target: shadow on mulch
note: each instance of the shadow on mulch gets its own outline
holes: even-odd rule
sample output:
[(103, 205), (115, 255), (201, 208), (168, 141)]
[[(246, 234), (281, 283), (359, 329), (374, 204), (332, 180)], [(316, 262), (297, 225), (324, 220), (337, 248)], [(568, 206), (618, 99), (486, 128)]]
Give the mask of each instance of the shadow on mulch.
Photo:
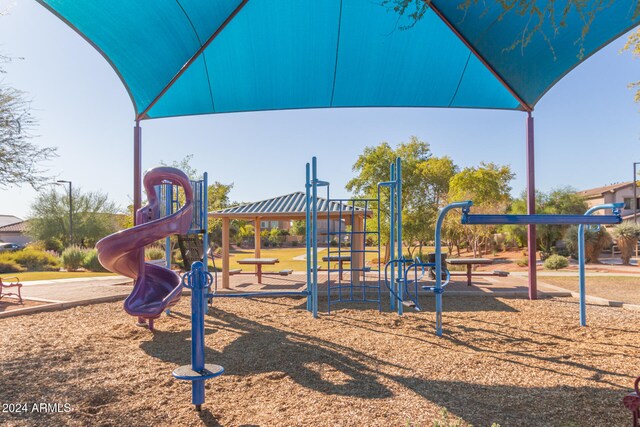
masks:
[(47, 303), (34, 301), (24, 300), (21, 304), (18, 299), (8, 298), (6, 299), (0, 300), (0, 312), (11, 311), (24, 308), (39, 306)]
[[(537, 387), (491, 386), (474, 384), (469, 382), (424, 380), (414, 377), (388, 376), (393, 380), (420, 395), (425, 399), (435, 403), (471, 425), (490, 425), (496, 423), (502, 426), (521, 425), (524, 413), (535, 412), (540, 425), (547, 425), (552, 418), (555, 425), (591, 425), (588, 418), (598, 414), (600, 419), (607, 419), (612, 412), (622, 412), (626, 411), (622, 404), (623, 391), (590, 387), (577, 387), (563, 386), (543, 388)], [(567, 410), (567, 405), (585, 408), (585, 419), (575, 419), (575, 412)], [(593, 407), (593, 402), (599, 402), (598, 407)]]
[[(283, 378), (287, 376), (302, 386), (328, 394), (374, 399), (389, 398), (394, 394), (376, 378), (377, 373), (356, 359), (374, 359), (370, 356), (347, 347), (303, 334), (285, 331), (258, 323), (218, 309), (214, 309), (209, 311), (214, 319), (207, 317), (205, 321), (205, 335), (213, 334), (218, 329), (228, 329), (240, 332), (241, 336), (225, 347), (222, 353), (207, 347), (205, 351), (205, 360), (211, 360), (225, 367), (225, 374), (243, 376), (264, 373), (275, 379)], [(190, 353), (184, 350), (178, 355), (173, 349), (179, 348), (186, 349), (190, 348), (190, 330), (176, 332), (155, 331), (153, 340), (141, 343), (141, 348), (152, 357), (178, 365), (190, 364)], [(328, 366), (350, 378), (346, 382), (337, 384), (322, 378), (320, 373), (308, 368), (314, 364)], [(395, 365), (375, 359), (377, 363), (383, 363), (388, 366)], [(295, 353), (294, 361), (288, 356)], [(183, 316), (177, 312), (173, 315)]]

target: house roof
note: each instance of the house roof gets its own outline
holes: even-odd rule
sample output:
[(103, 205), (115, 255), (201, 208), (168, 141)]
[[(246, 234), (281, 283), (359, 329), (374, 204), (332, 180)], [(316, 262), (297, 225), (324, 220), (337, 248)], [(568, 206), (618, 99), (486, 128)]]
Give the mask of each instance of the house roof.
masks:
[(627, 182), (617, 183), (601, 187), (579, 191), (578, 194), (584, 197), (589, 198), (600, 196), (608, 192), (614, 192), (622, 188), (633, 185), (632, 180)]
[(0, 233), (22, 233), (26, 232), (28, 221), (19, 221), (19, 222), (2, 226), (0, 226)]
[(18, 223), (22, 221), (24, 221), (20, 218), (12, 215), (0, 215), (0, 227), (3, 227), (7, 225)]
[[(305, 217), (305, 193), (301, 192), (295, 192), (289, 194), (255, 202), (242, 204), (235, 206), (214, 211), (209, 213), (210, 216), (216, 218), (228, 217), (237, 218), (288, 218), (293, 219)], [(337, 217), (341, 214), (350, 216), (353, 212), (371, 215), (371, 210), (365, 211), (364, 208), (342, 201), (331, 201), (327, 204), (327, 199), (318, 197), (318, 215), (326, 218), (327, 210), (332, 217)]]

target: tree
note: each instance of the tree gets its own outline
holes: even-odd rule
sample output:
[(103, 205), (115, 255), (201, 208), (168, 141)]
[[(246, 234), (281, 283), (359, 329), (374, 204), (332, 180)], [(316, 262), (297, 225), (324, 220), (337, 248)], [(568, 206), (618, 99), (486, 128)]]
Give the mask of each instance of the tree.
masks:
[[(510, 201), (510, 183), (514, 176), (509, 166), (500, 166), (493, 163), (481, 163), (479, 167), (469, 167), (464, 169), (452, 178), (449, 187), (449, 202), (472, 200), (474, 213), (500, 213), (505, 211)], [(478, 251), (486, 247), (491, 239), (496, 227), (488, 225), (476, 225), (459, 227), (459, 218), (455, 214), (451, 216), (457, 220), (451, 220), (446, 223), (449, 228), (458, 228), (454, 230), (450, 230), (446, 233), (452, 235), (461, 234), (465, 235), (469, 247), (473, 250), (474, 256), (478, 256)]]
[[(564, 187), (552, 190), (548, 193), (536, 192), (536, 212), (540, 214), (584, 214), (588, 207), (583, 197), (577, 194), (575, 189), (571, 187)], [(550, 254), (557, 241), (561, 239), (567, 232), (568, 226), (564, 225), (537, 225), (537, 247), (546, 255)], [(523, 192), (519, 198), (513, 201), (508, 212), (515, 214), (526, 214), (527, 210), (526, 193)], [(520, 244), (526, 245), (526, 231), (525, 226), (519, 225), (509, 225), (501, 228), (509, 234), (519, 236)]]
[[(554, 1), (540, 0), (499, 0), (495, 2), (502, 7), (502, 11), (497, 17), (493, 18), (493, 23), (505, 20), (507, 16), (512, 15), (528, 17), (527, 23), (519, 36), (508, 45), (502, 46), (505, 51), (524, 50), (536, 36), (545, 40), (549, 49), (555, 58), (554, 39), (563, 37), (563, 30), (569, 25), (569, 21), (573, 16), (573, 12), (578, 15), (582, 27), (580, 36), (573, 42), (580, 48), (577, 55), (582, 61), (585, 53), (585, 41), (595, 17), (614, 3), (610, 0), (568, 0), (562, 3)], [(408, 19), (398, 26), (400, 30), (406, 30), (412, 28), (418, 21), (422, 19), (431, 6), (431, 0), (382, 0), (381, 4), (399, 15)], [(485, 13), (489, 11), (486, 2), (479, 0), (459, 0), (457, 8), (466, 11), (474, 7), (479, 8)], [(636, 0), (630, 20), (634, 20), (640, 13), (640, 2)]]
[(305, 237), (306, 235), (306, 220), (294, 220), (293, 222), (292, 220), (291, 230), (291, 234), (295, 236), (300, 236)]
[[(215, 180), (213, 183), (209, 183), (207, 188), (208, 204), (208, 212), (224, 208), (230, 205), (229, 193), (233, 187), (233, 184), (223, 184)], [(193, 157), (193, 153), (178, 161), (174, 161), (170, 166), (178, 169), (184, 172), (190, 179), (194, 181), (202, 179), (202, 175), (198, 173), (197, 169), (193, 168), (190, 163)], [(184, 195), (181, 189), (180, 191), (179, 196), (180, 203), (184, 203)], [(162, 165), (167, 166), (167, 164), (161, 161)]]
[[(41, 188), (44, 183), (51, 180), (51, 177), (45, 175), (47, 171), (41, 168), (41, 163), (56, 155), (56, 149), (51, 147), (40, 147), (30, 141), (33, 136), (31, 132), (36, 123), (31, 113), (30, 104), (26, 99), (24, 93), (18, 90), (4, 85), (0, 85), (0, 188), (5, 188), (26, 183), (37, 189)], [(0, 55), (0, 64), (9, 61), (7, 57)], [(0, 74), (4, 72), (0, 67)]]
[[(389, 180), (389, 166), (399, 156), (402, 160), (402, 174), (403, 236), (411, 254), (419, 247), (432, 237), (438, 201), (446, 194), (449, 178), (456, 170), (450, 158), (433, 158), (428, 143), (425, 143), (413, 135), (407, 143), (401, 143), (394, 150), (386, 141), (374, 147), (366, 147), (352, 168), (358, 175), (349, 181), (345, 187), (357, 197), (377, 199), (378, 183)], [(389, 190), (382, 190), (380, 196), (380, 224), (381, 242), (385, 244), (385, 259), (389, 258), (388, 241), (389, 231)], [(369, 206), (375, 217), (367, 222), (367, 226), (376, 228), (378, 206), (373, 202)]]
[(31, 212), (29, 220), (28, 233), (36, 239), (43, 241), (48, 248), (57, 250), (75, 243), (87, 247), (93, 247), (98, 240), (118, 230), (120, 217), (118, 208), (113, 202), (109, 201), (107, 195), (99, 192), (93, 192), (83, 193), (80, 188), (75, 188), (72, 195), (73, 201), (73, 242), (69, 242), (69, 199), (67, 194), (62, 194), (51, 189), (40, 192), (31, 207)]

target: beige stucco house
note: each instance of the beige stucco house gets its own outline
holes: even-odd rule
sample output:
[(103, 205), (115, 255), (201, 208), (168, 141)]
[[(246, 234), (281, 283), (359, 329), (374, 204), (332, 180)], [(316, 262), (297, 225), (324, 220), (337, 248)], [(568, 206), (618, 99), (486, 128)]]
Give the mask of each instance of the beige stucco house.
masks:
[[(592, 207), (600, 204), (615, 203), (620, 202), (624, 203), (624, 207), (621, 212), (624, 220), (633, 220), (634, 209), (638, 209), (640, 218), (640, 189), (637, 190), (637, 196), (636, 204), (633, 203), (633, 181), (628, 182), (618, 183), (596, 188), (580, 191), (576, 193), (584, 197), (589, 207)], [(606, 211), (598, 211), (597, 214), (606, 214)]]

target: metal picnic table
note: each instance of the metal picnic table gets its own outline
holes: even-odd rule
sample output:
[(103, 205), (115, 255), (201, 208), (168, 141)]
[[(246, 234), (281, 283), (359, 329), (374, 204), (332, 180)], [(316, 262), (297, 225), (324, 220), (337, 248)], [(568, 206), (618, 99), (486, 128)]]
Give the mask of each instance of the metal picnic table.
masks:
[(256, 265), (256, 273), (258, 281), (258, 284), (262, 284), (262, 265), (273, 265), (280, 262), (278, 258), (244, 258), (246, 259), (237, 260), (238, 264), (245, 265)]

